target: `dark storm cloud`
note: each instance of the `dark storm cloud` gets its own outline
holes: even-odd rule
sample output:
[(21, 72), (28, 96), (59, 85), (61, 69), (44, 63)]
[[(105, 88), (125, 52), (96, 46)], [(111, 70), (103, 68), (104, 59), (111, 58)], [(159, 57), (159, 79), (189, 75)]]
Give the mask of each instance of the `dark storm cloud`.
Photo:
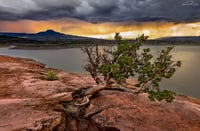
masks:
[(94, 22), (131, 21), (162, 21), (162, 20), (166, 21), (183, 22), (196, 21), (200, 20), (200, 0), (103, 0), (43, 0), (0, 0), (0, 20), (19, 20), (23, 19), (40, 20), (44, 20), (64, 18), (76, 18), (87, 21)]
[(76, 17), (75, 11), (76, 13), (76, 8), (80, 6), (81, 2), (78, 0), (0, 0), (0, 20), (18, 20), (25, 19), (40, 20), (53, 19), (65, 17)]

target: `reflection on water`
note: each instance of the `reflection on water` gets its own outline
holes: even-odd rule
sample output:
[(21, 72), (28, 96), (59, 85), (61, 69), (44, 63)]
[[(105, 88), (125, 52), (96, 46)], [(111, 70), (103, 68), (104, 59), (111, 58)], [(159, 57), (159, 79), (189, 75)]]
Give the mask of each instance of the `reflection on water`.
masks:
[[(176, 46), (172, 52), (174, 60), (181, 60), (182, 62), (182, 67), (179, 69), (177, 71), (174, 75), (170, 80), (164, 80), (161, 85), (162, 88), (165, 88), (170, 89), (183, 94), (192, 96), (200, 99), (200, 73), (199, 69), (200, 61), (200, 46)], [(49, 50), (10, 50), (6, 48), (0, 48), (0, 54), (5, 55), (24, 57), (28, 58), (32, 58), (43, 63), (47, 64), (48, 67), (58, 68), (72, 72), (84, 72), (84, 71), (83, 67), (86, 62), (86, 56), (80, 49), (76, 48), (69, 49)], [(163, 48), (163, 46), (147, 46), (152, 49), (153, 53), (157, 54), (159, 50)]]
[(86, 55), (79, 50), (81, 49), (76, 48), (66, 49), (48, 50), (10, 50), (6, 48), (0, 48), (0, 55), (7, 55), (21, 57), (32, 58), (40, 62), (45, 63), (47, 67), (59, 68), (60, 69), (66, 70), (72, 72), (82, 72), (83, 70), (83, 66), (86, 60)]

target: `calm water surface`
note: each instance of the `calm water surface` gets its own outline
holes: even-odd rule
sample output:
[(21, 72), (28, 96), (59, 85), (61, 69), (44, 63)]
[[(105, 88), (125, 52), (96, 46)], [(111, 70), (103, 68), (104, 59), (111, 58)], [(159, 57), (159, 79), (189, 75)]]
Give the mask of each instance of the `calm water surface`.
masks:
[[(200, 70), (199, 72), (200, 64), (200, 46), (176, 46), (173, 51), (172, 53), (174, 57), (174, 60), (181, 60), (182, 62), (182, 67), (179, 69), (177, 71), (174, 75), (170, 80), (164, 80), (161, 85), (162, 88), (173, 90), (181, 94), (183, 94), (195, 97), (199, 99), (200, 99)], [(86, 62), (86, 55), (78, 48), (65, 49), (51, 50), (10, 50), (7, 48), (0, 48), (0, 55), (4, 55), (15, 56), (19, 57), (32, 58), (47, 65), (47, 67), (50, 67), (62, 69), (71, 72), (84, 72), (84, 71), (83, 67)], [(149, 46), (155, 54), (158, 53), (159, 50), (163, 48), (163, 46)]]

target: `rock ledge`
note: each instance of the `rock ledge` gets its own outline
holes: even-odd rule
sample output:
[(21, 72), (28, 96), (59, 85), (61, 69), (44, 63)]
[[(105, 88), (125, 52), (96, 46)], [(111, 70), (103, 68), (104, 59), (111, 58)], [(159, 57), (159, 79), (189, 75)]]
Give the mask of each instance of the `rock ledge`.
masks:
[[(196, 131), (200, 130), (200, 101), (186, 96), (177, 96), (174, 102), (170, 103), (166, 103), (165, 101), (159, 102), (153, 102), (148, 99), (146, 94), (141, 94), (137, 96), (133, 94), (117, 91), (110, 91), (108, 90), (102, 91), (92, 100), (90, 105), (86, 109), (85, 114), (91, 117), (87, 119), (74, 119), (70, 116), (67, 116), (57, 110), (64, 107), (59, 103), (72, 101), (72, 92), (74, 91), (94, 84), (93, 80), (88, 76), (86, 75), (75, 74), (57, 70), (59, 80), (53, 81), (47, 81), (43, 79), (43, 74), (46, 70), (45, 65), (30, 59), (26, 59), (4, 56), (0, 56), (0, 125), (0, 130), (5, 131), (19, 130), (20, 131), (26, 130), (41, 131), (48, 131), (55, 130), (62, 131), (64, 130), (69, 131), (73, 130), (74, 131), (78, 130), (85, 131), (103, 130), (116, 131), (130, 131), (137, 130), (146, 131), (166, 130)], [(90, 116), (92, 112), (98, 112), (94, 114)]]

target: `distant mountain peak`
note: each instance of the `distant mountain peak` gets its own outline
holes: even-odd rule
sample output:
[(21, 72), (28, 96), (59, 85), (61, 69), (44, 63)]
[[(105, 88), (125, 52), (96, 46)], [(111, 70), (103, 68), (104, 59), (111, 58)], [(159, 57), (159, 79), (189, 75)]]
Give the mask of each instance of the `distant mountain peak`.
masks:
[(52, 29), (48, 29), (45, 31), (43, 32), (55, 33), (59, 33), (57, 32)]
[(10, 36), (13, 37), (24, 38), (33, 40), (44, 41), (63, 41), (74, 40), (78, 40), (89, 39), (86, 37), (84, 37), (72, 35), (62, 33), (55, 31), (52, 29), (47, 29), (47, 30), (39, 32), (34, 34), (20, 33), (1, 33), (0, 31), (0, 35)]
[(46, 32), (56, 32), (52, 29), (47, 29)]
[(37, 32), (40, 33), (60, 33), (58, 32), (57, 32), (52, 29), (48, 29), (45, 31)]
[(36, 35), (49, 36), (56, 36), (54, 35), (59, 36), (64, 36), (65, 34), (58, 32), (55, 31), (51, 29), (48, 29), (48, 30), (36, 33)]

